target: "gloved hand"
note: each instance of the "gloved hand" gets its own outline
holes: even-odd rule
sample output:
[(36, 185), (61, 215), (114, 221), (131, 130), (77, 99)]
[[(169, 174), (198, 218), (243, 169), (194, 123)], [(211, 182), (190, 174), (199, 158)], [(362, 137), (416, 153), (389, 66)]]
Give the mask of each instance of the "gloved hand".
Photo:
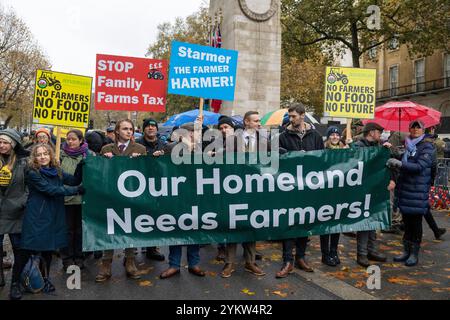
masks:
[(389, 168), (393, 169), (397, 168), (401, 168), (402, 167), (402, 163), (401, 161), (394, 158), (391, 158), (387, 161), (386, 166)]
[(78, 194), (80, 195), (84, 195), (86, 193), (86, 189), (81, 185), (79, 186), (78, 187)]

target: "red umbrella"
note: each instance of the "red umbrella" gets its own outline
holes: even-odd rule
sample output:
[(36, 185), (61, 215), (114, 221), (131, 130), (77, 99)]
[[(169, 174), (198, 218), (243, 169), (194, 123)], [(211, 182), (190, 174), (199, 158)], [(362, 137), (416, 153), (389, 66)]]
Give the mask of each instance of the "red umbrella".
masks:
[(423, 122), (426, 128), (434, 126), (440, 123), (441, 112), (414, 102), (408, 101), (396, 101), (392, 102), (389, 102), (375, 109), (375, 119), (369, 120), (363, 120), (363, 124), (374, 122), (382, 126), (385, 130), (394, 131), (409, 132), (409, 123), (413, 120), (419, 120)]

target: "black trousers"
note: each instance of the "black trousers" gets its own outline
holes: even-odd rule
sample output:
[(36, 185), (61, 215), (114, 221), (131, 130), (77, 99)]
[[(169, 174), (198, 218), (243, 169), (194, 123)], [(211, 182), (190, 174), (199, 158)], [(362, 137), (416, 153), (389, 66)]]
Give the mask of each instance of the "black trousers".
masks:
[(435, 220), (432, 214), (430, 208), (427, 213), (424, 217), (427, 223), (431, 229), (435, 234), (438, 233), (439, 229)]
[(337, 251), (340, 235), (339, 233), (335, 233), (337, 234), (320, 235), (320, 240), (321, 250), (322, 254), (328, 254), (331, 252), (336, 252), (337, 254)]
[(68, 247), (61, 250), (61, 255), (63, 260), (70, 260), (70, 262), (75, 262), (75, 260), (83, 260), (82, 243), (82, 209), (81, 205), (66, 205), (65, 208), (66, 216), (66, 220), (68, 235)]
[[(20, 276), (23, 270), (31, 255), (35, 255), (40, 253), (31, 250), (19, 249), (15, 255), (15, 261), (13, 267), (12, 278), (12, 282), (20, 282)], [(50, 268), (51, 264), (53, 251), (44, 251), (40, 252), (41, 257), (45, 260), (45, 271), (43, 265), (39, 266), (43, 275), (46, 273), (48, 277), (50, 273)]]
[(417, 243), (421, 243), (423, 231), (422, 226), (422, 216), (424, 215), (418, 214), (402, 214), (402, 218), (404, 223), (405, 232), (404, 233), (403, 240), (412, 242)]

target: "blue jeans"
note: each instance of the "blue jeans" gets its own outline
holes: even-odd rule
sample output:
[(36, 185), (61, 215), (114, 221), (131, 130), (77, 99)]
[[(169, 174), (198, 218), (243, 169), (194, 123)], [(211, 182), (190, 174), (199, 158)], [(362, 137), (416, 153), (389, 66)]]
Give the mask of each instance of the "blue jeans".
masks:
[[(170, 246), (169, 249), (169, 264), (171, 268), (174, 268), (179, 269), (181, 265), (182, 247), (184, 246), (178, 245), (174, 246)], [(199, 253), (200, 247), (199, 245), (187, 245), (188, 268), (192, 268), (196, 266), (197, 266), (200, 261), (200, 257)]]
[(283, 262), (286, 263), (288, 262), (293, 263), (294, 261), (294, 257), (292, 252), (295, 244), (296, 250), (296, 259), (303, 259), (305, 255), (307, 244), (308, 237), (300, 237), (300, 238), (290, 239), (283, 240)]
[[(13, 234), (8, 234), (9, 236), (10, 241), (13, 248), (14, 249), (18, 249), (20, 246), (21, 238), (21, 234), (19, 233), (15, 233)], [(0, 245), (3, 246), (4, 236), (6, 235), (2, 234), (0, 236)]]

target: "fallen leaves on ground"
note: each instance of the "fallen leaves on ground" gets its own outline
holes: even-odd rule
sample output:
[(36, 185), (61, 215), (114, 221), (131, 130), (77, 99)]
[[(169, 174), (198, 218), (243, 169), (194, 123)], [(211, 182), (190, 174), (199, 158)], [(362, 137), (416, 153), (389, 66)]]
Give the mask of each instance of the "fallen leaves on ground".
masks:
[(216, 272), (209, 271), (206, 273), (210, 276), (215, 277), (217, 276), (217, 273)]
[(432, 288), (432, 291), (438, 293), (446, 292), (447, 290), (447, 292), (450, 291), (450, 287), (445, 287), (447, 288)]
[(419, 281), (425, 284), (435, 285), (439, 285), (441, 283), (430, 279), (422, 279)]
[(348, 272), (350, 271), (350, 268), (346, 266), (345, 266), (341, 268), (341, 271)]
[(139, 281), (139, 286), (144, 287), (153, 286), (153, 283), (151, 281), (145, 280), (143, 281)]
[(287, 289), (291, 286), (287, 283), (282, 283), (280, 284), (279, 284), (276, 286), (277, 288), (282, 290), (285, 289)]
[(220, 265), (224, 263), (223, 261), (218, 261), (214, 259), (212, 260), (210, 260), (209, 263), (215, 265)]
[(390, 246), (403, 247), (403, 245), (400, 241), (396, 240), (390, 240), (392, 241), (388, 241), (387, 244)]
[(396, 300), (411, 300), (411, 297), (407, 295), (398, 295), (393, 298)]
[(229, 282), (228, 284), (227, 282), (225, 285), (224, 283), (224, 288), (229, 288), (230, 286)]
[(345, 280), (348, 276), (349, 275), (345, 272), (341, 271), (336, 271), (338, 272), (327, 272), (326, 275), (331, 276), (332, 276), (341, 280)]
[(357, 281), (355, 285), (356, 288), (361, 288), (365, 286), (366, 285), (366, 281), (359, 280), (361, 281)]
[(395, 284), (406, 285), (417, 285), (418, 283), (417, 281), (403, 276), (399, 276), (401, 277), (392, 277), (388, 279), (388, 282)]
[(281, 297), (286, 298), (288, 295), (289, 294), (279, 291), (273, 291), (272, 293)]
[(394, 255), (401, 255), (402, 253), (402, 251), (394, 250), (388, 252), (391, 254)]
[(251, 296), (255, 295), (255, 292), (253, 292), (246, 288), (245, 288), (241, 290), (241, 293), (243, 293), (247, 295)]
[(275, 253), (271, 255), (270, 258), (271, 261), (276, 261), (278, 262), (282, 260), (282, 256), (281, 254), (277, 254)]
[(397, 263), (383, 263), (382, 266), (385, 267), (389, 267), (396, 268), (401, 267), (401, 264)]

